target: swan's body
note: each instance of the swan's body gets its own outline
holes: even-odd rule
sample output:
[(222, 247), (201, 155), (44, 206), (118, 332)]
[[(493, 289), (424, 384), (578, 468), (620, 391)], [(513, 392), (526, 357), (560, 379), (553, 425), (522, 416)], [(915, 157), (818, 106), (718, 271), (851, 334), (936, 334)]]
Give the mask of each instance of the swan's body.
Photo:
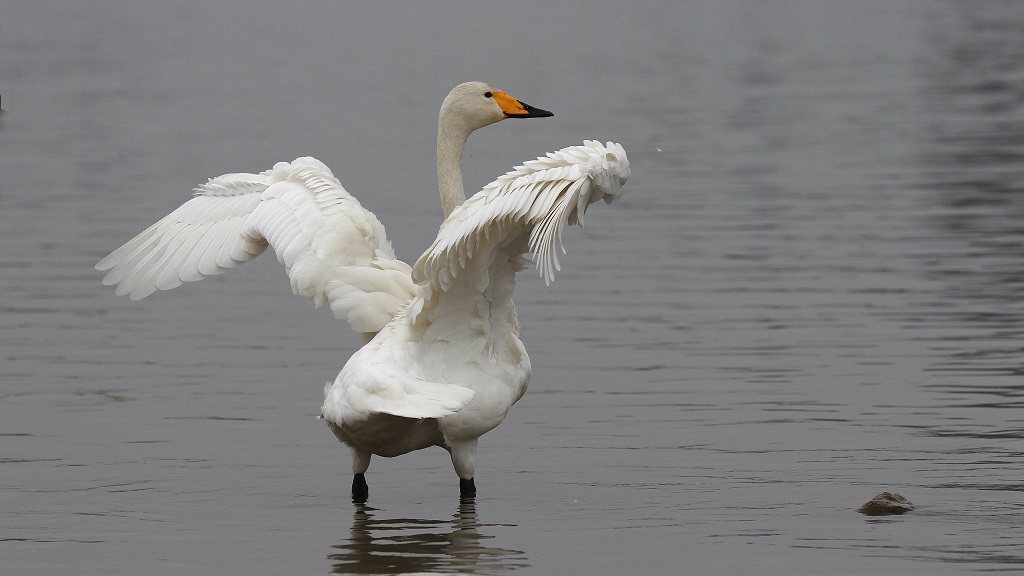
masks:
[(368, 343), (351, 357), (333, 383), (327, 385), (321, 414), (337, 437), (351, 448), (354, 474), (353, 493), (358, 499), (367, 496), (364, 475), (372, 455), (393, 456), (436, 445), (449, 450), (464, 494), (475, 494), (474, 475), (477, 438), (497, 426), (525, 391), (530, 377), (530, 362), (519, 336), (519, 325), (512, 299), (515, 273), (527, 264), (523, 254), (535, 253), (542, 278), (549, 283), (558, 267), (555, 245), (565, 224), (581, 223), (587, 205), (600, 199), (611, 202), (630, 173), (622, 146), (588, 141), (530, 162), (490, 184), (467, 201), (463, 193), (459, 159), (471, 131), (507, 117), (531, 117), (552, 115), (525, 105), (486, 84), (473, 81), (454, 88), (441, 107), (438, 134), (438, 180), (445, 217), (435, 241), (412, 267), (396, 259), (381, 222), (346, 192), (327, 167), (313, 158), (301, 158), (259, 174), (230, 174), (216, 178), (196, 190), (197, 196), (99, 262), (96, 268), (110, 271), (103, 280), (134, 299), (222, 272), (256, 257), (270, 245), (287, 269), (293, 290), (317, 306), (329, 303), (335, 315), (363, 334)]

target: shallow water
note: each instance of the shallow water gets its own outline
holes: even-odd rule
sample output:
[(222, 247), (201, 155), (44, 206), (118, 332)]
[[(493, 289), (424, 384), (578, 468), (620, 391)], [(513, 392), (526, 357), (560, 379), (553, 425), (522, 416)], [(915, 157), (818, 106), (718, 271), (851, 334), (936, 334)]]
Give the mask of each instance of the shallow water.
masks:
[[(1015, 570), (1024, 565), (1024, 327), (1024, 8), (1020, 3), (870, 2), (538, 4), (511, 13), (500, 3), (411, 5), (385, 10), (304, 2), (253, 9), (178, 2), (153, 7), (115, 0), (73, 7), (45, 0), (6, 8), (0, 27), (0, 244), (3, 367), (0, 371), (0, 571), (6, 574), (498, 573), (931, 574)], [(292, 295), (275, 260), (266, 256), (227, 275), (132, 303), (100, 285), (94, 261), (187, 199), (191, 187), (223, 172), (260, 170), (300, 155), (317, 155), (384, 222), (401, 258), (414, 259), (439, 224), (432, 163), (436, 108), (451, 84), (483, 79), (557, 115), (551, 120), (503, 123), (474, 135), (465, 161), (468, 190), (530, 157), (591, 137), (624, 143), (634, 171), (620, 204), (593, 207), (585, 228), (568, 234), (564, 268), (551, 288), (524, 272), (516, 292), (535, 380), (503, 425), (482, 439), (476, 503), (460, 503), (447, 456), (438, 450), (373, 461), (367, 506), (348, 502), (348, 456), (317, 417), (323, 387), (360, 343), (347, 327)], [(901, 492), (918, 507), (904, 516), (867, 518), (853, 510), (882, 490)]]

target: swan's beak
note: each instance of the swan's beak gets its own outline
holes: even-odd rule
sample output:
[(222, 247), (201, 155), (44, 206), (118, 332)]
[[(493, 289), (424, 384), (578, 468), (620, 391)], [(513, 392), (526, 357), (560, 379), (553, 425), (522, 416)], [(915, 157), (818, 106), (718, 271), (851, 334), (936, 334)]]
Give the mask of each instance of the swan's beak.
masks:
[(551, 117), (554, 113), (534, 107), (523, 103), (503, 92), (498, 91), (492, 95), (504, 113), (506, 118), (522, 118)]

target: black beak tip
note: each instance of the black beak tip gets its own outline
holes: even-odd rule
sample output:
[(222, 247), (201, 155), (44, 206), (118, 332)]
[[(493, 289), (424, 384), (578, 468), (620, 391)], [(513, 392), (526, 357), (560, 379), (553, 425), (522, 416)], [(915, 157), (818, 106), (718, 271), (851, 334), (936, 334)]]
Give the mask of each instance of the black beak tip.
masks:
[(531, 110), (531, 114), (535, 117), (553, 117), (554, 113), (546, 110), (538, 109), (535, 108)]
[(520, 103), (526, 112), (525, 114), (506, 115), (510, 118), (527, 118), (550, 117), (554, 116), (552, 112), (534, 107), (521, 102)]

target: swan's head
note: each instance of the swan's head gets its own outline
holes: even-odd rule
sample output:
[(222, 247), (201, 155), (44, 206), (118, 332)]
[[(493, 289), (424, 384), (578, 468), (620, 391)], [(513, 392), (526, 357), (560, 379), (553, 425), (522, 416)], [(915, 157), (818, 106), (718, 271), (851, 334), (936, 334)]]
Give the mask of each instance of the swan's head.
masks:
[(550, 112), (527, 105), (486, 83), (480, 82), (466, 82), (455, 87), (444, 100), (440, 115), (442, 122), (447, 117), (454, 121), (459, 121), (470, 131), (509, 118), (529, 118), (554, 116)]

